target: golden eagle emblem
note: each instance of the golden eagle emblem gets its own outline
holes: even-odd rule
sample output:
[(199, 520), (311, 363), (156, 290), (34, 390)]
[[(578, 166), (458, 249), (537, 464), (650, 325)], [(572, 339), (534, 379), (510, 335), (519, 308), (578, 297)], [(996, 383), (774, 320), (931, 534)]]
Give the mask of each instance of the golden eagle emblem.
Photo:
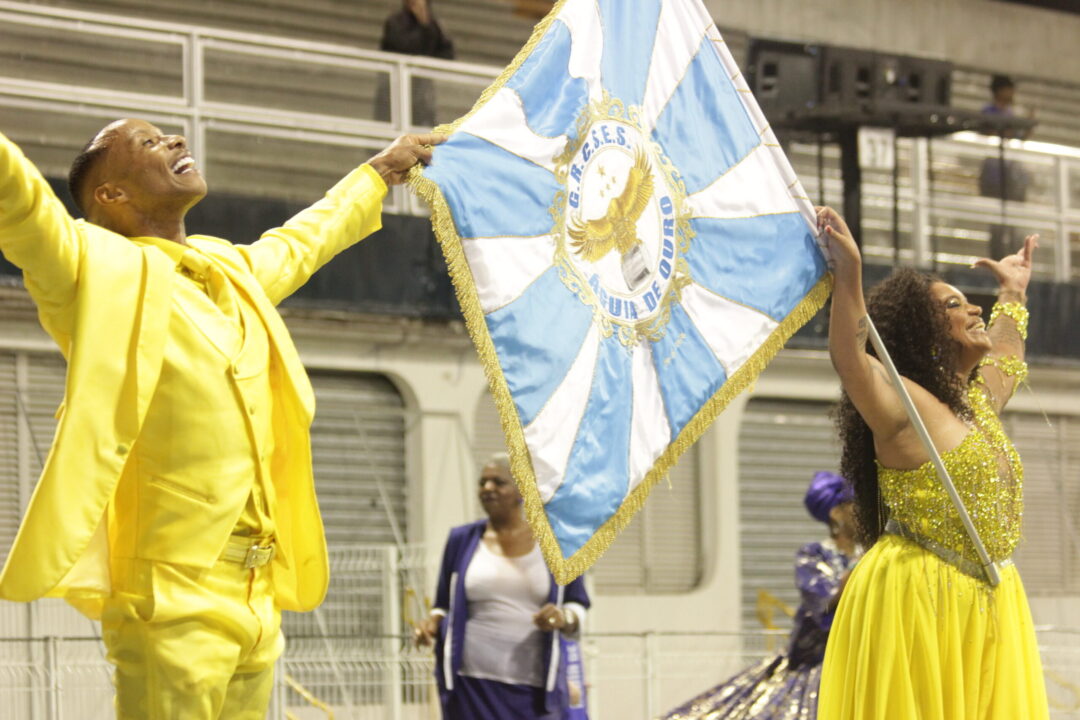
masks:
[(648, 158), (639, 146), (622, 193), (610, 201), (606, 214), (602, 217), (581, 222), (578, 218), (571, 217), (567, 224), (567, 232), (572, 240), (571, 244), (575, 252), (586, 261), (597, 262), (614, 248), (623, 256), (642, 242), (637, 236), (635, 224), (646, 208), (653, 194), (653, 178)]

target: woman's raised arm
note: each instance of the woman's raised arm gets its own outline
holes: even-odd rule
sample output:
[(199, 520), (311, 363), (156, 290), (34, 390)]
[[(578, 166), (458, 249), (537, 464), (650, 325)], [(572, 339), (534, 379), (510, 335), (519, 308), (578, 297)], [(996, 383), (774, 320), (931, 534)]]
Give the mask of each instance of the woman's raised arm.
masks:
[(877, 438), (884, 439), (894, 436), (906, 427), (909, 422), (899, 398), (881, 363), (866, 352), (869, 322), (862, 288), (861, 255), (848, 227), (842, 217), (833, 208), (817, 208), (819, 229), (824, 235), (831, 256), (830, 261), (834, 276), (834, 283), (829, 328), (829, 348), (831, 360), (849, 397)]
[(989, 392), (991, 401), (996, 411), (1000, 413), (1015, 391), (1017, 384), (1026, 378), (1027, 368), (1024, 360), (1028, 318), (1026, 291), (1031, 277), (1033, 252), (1038, 246), (1038, 235), (1029, 235), (1019, 251), (998, 261), (987, 258), (979, 259), (972, 265), (985, 268), (993, 273), (999, 284), (998, 297), (991, 314), (987, 329), (993, 345), (989, 354), (983, 359), (979, 372)]

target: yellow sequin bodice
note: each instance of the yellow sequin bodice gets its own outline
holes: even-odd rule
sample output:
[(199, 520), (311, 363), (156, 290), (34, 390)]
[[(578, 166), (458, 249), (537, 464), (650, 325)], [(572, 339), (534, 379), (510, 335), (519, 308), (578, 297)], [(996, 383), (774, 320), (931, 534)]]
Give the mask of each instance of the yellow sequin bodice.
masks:
[[(968, 388), (968, 400), (974, 416), (971, 430), (957, 447), (942, 454), (942, 459), (992, 560), (1001, 562), (1011, 555), (1020, 539), (1023, 504), (1022, 497), (1023, 468), (1019, 456), (988, 399), (985, 387), (978, 378)], [(915, 470), (896, 470), (877, 465), (882, 498), (892, 518), (922, 536), (972, 562), (978, 562), (978, 557), (953, 505), (942, 485), (931, 462), (927, 462)]]

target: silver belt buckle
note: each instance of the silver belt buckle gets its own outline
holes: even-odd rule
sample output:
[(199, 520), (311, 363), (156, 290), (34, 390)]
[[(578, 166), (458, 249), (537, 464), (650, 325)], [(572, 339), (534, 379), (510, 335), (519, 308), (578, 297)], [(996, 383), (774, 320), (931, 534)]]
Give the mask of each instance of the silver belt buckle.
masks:
[(266, 546), (253, 545), (249, 547), (245, 555), (244, 564), (244, 569), (253, 569), (268, 564), (273, 559), (275, 548), (273, 544)]

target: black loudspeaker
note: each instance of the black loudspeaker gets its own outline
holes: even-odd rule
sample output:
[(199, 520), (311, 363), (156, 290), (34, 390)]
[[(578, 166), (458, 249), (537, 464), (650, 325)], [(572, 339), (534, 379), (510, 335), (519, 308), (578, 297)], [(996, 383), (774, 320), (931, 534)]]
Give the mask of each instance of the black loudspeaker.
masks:
[(899, 56), (895, 86), (895, 95), (897, 100), (914, 104), (945, 106), (951, 105), (951, 90), (952, 66), (949, 62), (906, 56)]
[(826, 46), (823, 50), (821, 68), (821, 103), (852, 107), (865, 104), (874, 100), (884, 89), (883, 76), (877, 54), (871, 51)]
[(847, 48), (824, 47), (822, 54), (822, 102), (847, 107), (863, 107), (869, 110), (872, 106), (917, 105), (944, 107), (949, 105), (951, 100), (951, 64), (947, 62)]
[(755, 38), (751, 43), (746, 73), (749, 84), (766, 116), (775, 128), (825, 133), (866, 125), (894, 127), (902, 134), (939, 134), (961, 129), (954, 121), (958, 111), (950, 107), (952, 65), (946, 62), (859, 49), (789, 43)]
[(820, 103), (821, 50), (819, 46), (767, 40), (752, 40), (746, 72), (748, 83), (764, 113), (771, 121), (776, 122), (814, 107)]

